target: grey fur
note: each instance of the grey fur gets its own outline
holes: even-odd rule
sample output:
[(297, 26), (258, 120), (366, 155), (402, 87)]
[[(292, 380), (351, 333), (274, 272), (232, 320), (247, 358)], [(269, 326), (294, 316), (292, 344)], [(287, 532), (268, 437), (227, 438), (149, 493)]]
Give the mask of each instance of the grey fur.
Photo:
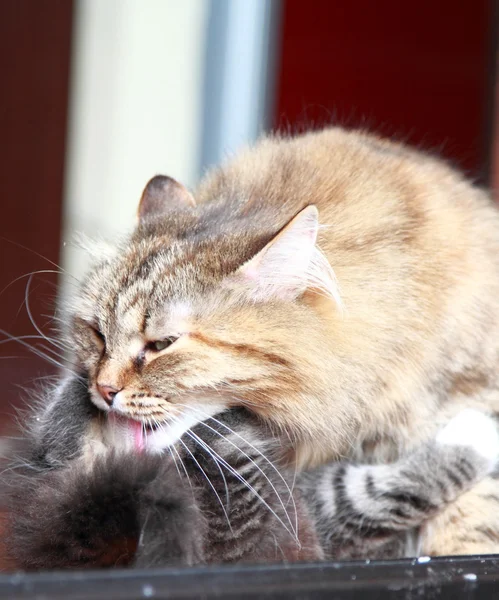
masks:
[(390, 465), (359, 465), (344, 463), (334, 463), (302, 475), (299, 484), (316, 524), (326, 556), (337, 559), (370, 558), (397, 558), (414, 555), (413, 539), (419, 528), (489, 473), (488, 461), (467, 445), (443, 446), (432, 440), (414, 453)]
[[(395, 558), (405, 555), (418, 528), (490, 472), (490, 463), (469, 445), (439, 445), (433, 439), (416, 452), (390, 465), (360, 465), (336, 463), (299, 475), (291, 497), (295, 474), (274, 467), (276, 452), (270, 435), (252, 415), (241, 409), (229, 411), (188, 431), (172, 455), (148, 456), (113, 452), (95, 459), (90, 467), (80, 457), (89, 424), (105, 416), (96, 413), (81, 380), (69, 380), (51, 392), (44, 409), (37, 410), (28, 424), (22, 462), (3, 479), (9, 494), (12, 526), (8, 546), (11, 557), (23, 568), (91, 567), (130, 563), (140, 567), (230, 562), (274, 562), (331, 558)], [(296, 521), (300, 532), (297, 540), (293, 534)]]

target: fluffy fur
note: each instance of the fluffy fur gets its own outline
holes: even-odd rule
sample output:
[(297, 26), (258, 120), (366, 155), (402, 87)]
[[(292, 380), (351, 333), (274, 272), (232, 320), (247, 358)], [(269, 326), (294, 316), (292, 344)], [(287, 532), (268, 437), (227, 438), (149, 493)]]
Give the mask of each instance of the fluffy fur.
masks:
[[(139, 224), (130, 238), (96, 263), (75, 299), (68, 341), (75, 347), (75, 365), (87, 377), (91, 398), (98, 409), (164, 428), (149, 435), (148, 442), (158, 452), (197, 422), (229, 407), (242, 406), (255, 413), (280, 440), (283, 460), (302, 469), (341, 457), (376, 462), (391, 461), (419, 446), (465, 406), (496, 413), (499, 408), (499, 217), (488, 196), (439, 160), (367, 134), (334, 128), (289, 139), (268, 138), (207, 175), (193, 195), (169, 178), (154, 179), (145, 191), (139, 209)], [(436, 519), (427, 548), (432, 553), (499, 552), (499, 515), (495, 480), (487, 479)], [(114, 389), (107, 398), (100, 392)]]
[(163, 454), (135, 451), (113, 418), (84, 409), (91, 406), (87, 387), (76, 379), (55, 389), (49, 403), (35, 411), (16, 465), (12, 465), (2, 477), (2, 489), (6, 495), (10, 525), (6, 537), (7, 558), (12, 566), (25, 569), (90, 568), (132, 565), (142, 567), (241, 562), (288, 562), (329, 558), (393, 558), (421, 553), (426, 523), (494, 471), (499, 457), (499, 433), (494, 419), (470, 410), (451, 420), (435, 439), (391, 465), (359, 465), (337, 462), (300, 475), (274, 464), (279, 449), (248, 411), (235, 409), (199, 424)]

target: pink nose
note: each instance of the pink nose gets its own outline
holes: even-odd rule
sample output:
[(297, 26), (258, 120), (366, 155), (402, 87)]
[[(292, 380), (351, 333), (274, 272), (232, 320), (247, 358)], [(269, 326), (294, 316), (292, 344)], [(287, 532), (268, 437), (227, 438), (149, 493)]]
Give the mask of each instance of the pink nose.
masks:
[(97, 384), (97, 388), (99, 393), (109, 406), (111, 406), (116, 395), (120, 390), (114, 386)]

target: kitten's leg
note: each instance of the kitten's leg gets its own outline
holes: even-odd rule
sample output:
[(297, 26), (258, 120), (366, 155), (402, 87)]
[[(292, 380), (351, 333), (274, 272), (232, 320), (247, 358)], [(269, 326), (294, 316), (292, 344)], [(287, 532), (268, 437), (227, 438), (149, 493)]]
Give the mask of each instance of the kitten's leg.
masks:
[[(461, 413), (432, 441), (413, 454), (390, 465), (359, 465), (335, 463), (304, 476), (301, 486), (314, 510), (327, 552), (334, 557), (381, 557), (403, 555), (407, 548), (407, 533), (434, 516), (479, 482), (492, 471), (499, 457), (499, 434), (494, 420), (476, 411), (468, 410)], [(481, 435), (474, 434), (478, 429)]]
[(169, 461), (162, 466), (157, 477), (147, 485), (140, 495), (140, 515), (141, 531), (134, 563), (134, 567), (189, 566), (204, 563), (204, 548), (207, 526), (197, 501), (195, 489), (191, 489), (181, 481), (178, 473)]

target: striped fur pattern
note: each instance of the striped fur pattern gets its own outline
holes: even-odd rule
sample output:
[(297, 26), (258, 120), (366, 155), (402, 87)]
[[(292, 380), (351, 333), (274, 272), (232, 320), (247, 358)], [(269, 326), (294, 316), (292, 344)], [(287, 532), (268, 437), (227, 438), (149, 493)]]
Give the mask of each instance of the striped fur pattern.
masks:
[[(132, 235), (110, 252), (96, 253), (98, 257), (71, 305), (68, 345), (75, 348), (74, 369), (87, 373), (90, 398), (98, 409), (157, 429), (146, 440), (158, 453), (198, 422), (230, 407), (243, 407), (257, 415), (280, 441), (281, 459), (299, 470), (342, 458), (377, 463), (392, 462), (426, 442), (457, 413), (467, 407), (496, 414), (499, 410), (499, 215), (488, 195), (439, 159), (365, 133), (332, 128), (291, 138), (268, 137), (208, 174), (192, 194), (168, 177), (153, 178), (140, 201), (138, 225)], [(499, 519), (497, 482), (490, 477), (442, 514), (432, 527), (432, 553), (499, 553)], [(106, 402), (99, 389), (114, 389), (113, 402)]]
[(7, 497), (11, 527), (7, 545), (10, 560), (14, 566), (27, 569), (88, 568), (133, 565), (139, 567), (243, 562), (264, 563), (323, 559), (324, 555), (318, 536), (304, 501), (291, 490), (291, 477), (281, 473), (268, 457), (270, 449), (260, 426), (248, 412), (238, 409), (195, 427), (165, 453), (137, 453), (127, 445), (129, 440), (105, 415), (83, 415), (83, 407), (91, 405), (87, 388), (77, 380), (60, 386), (45, 411), (36, 411), (17, 460), (3, 477), (2, 488)]
[(427, 551), (430, 536), (427, 530), (431, 518), (443, 514), (445, 508), (453, 506), (456, 500), (497, 470), (498, 432), (496, 420), (472, 410), (465, 410), (452, 420), (435, 438), (414, 452), (390, 465), (360, 465), (336, 462), (302, 474), (299, 483), (321, 537), (321, 542), (327, 558), (365, 558), (366, 547), (370, 548), (368, 558), (389, 558), (405, 556), (417, 556)]
[(30, 569), (81, 568), (128, 566), (144, 567), (244, 562), (287, 562), (333, 558), (393, 558), (416, 555), (424, 549), (426, 524), (494, 471), (499, 457), (499, 434), (495, 420), (476, 411), (465, 411), (449, 423), (436, 437), (415, 452), (390, 465), (362, 465), (340, 462), (299, 474), (279, 466), (277, 448), (259, 422), (245, 409), (234, 409), (200, 423), (162, 454), (156, 452), (134, 453), (121, 429), (110, 433), (114, 426), (110, 418), (86, 409), (91, 405), (87, 387), (75, 378), (58, 387), (45, 409), (36, 410), (26, 437), (21, 462), (3, 475), (2, 488), (8, 496), (11, 528), (7, 546), (13, 566)]

